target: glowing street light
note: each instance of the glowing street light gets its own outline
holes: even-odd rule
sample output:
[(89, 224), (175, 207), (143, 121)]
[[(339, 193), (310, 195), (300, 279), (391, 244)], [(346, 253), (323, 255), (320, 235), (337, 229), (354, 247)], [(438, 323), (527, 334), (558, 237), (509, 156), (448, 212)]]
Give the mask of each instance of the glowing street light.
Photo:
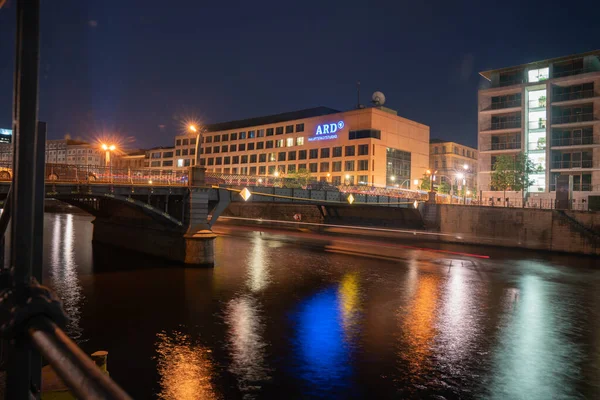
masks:
[(395, 181), (396, 179), (396, 177), (394, 176), (392, 176), (390, 177), (391, 181)]
[(280, 174), (278, 170), (275, 170), (273, 174), (275, 177), (279, 177)]
[(111, 181), (112, 183), (112, 167), (111, 156), (111, 152), (113, 152), (116, 150), (116, 146), (113, 144), (109, 145), (105, 143), (102, 143), (101, 146), (102, 150), (106, 151), (105, 152), (105, 167), (108, 167)]
[(197, 128), (194, 124), (190, 124), (188, 127), (188, 128), (190, 131), (195, 133), (196, 131), (197, 133)]
[(414, 179), (413, 182), (414, 185), (418, 185), (419, 181), (418, 179)]
[(464, 164), (463, 167), (463, 168), (465, 171), (469, 169), (469, 168), (468, 164)]
[(188, 131), (189, 131), (196, 134), (196, 138), (195, 159), (195, 166), (200, 167), (201, 165), (201, 160), (200, 162), (201, 156), (202, 144), (203, 136), (200, 129), (194, 124), (189, 124), (188, 127)]

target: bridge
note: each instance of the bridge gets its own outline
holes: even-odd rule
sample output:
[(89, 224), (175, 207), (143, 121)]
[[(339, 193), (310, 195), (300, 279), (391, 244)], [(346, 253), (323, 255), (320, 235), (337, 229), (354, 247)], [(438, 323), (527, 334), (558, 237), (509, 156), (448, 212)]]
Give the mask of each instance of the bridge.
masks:
[[(191, 167), (186, 171), (160, 170), (137, 170), (52, 164), (48, 164), (46, 168), (45, 195), (79, 208), (94, 216), (94, 241), (111, 244), (189, 264), (200, 265), (211, 265), (214, 261), (212, 227), (219, 217), (232, 202), (293, 203), (315, 206), (323, 216), (336, 215), (340, 207), (365, 206), (415, 208), (415, 202), (426, 201), (427, 193), (402, 189), (349, 186), (334, 187), (326, 183), (305, 181), (281, 177), (267, 177), (208, 173), (202, 167)], [(2, 166), (0, 177), (0, 200), (5, 199), (10, 189), (10, 169)]]

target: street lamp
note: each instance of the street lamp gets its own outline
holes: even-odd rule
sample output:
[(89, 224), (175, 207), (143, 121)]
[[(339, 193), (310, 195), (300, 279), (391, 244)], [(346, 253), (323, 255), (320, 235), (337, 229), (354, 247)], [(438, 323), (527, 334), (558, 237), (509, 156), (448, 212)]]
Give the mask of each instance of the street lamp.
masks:
[(202, 144), (203, 136), (201, 131), (196, 125), (192, 124), (188, 125), (188, 129), (191, 133), (195, 133), (196, 135), (195, 161), (195, 165), (199, 167), (201, 166), (201, 162), (200, 161), (201, 157)]
[(279, 173), (280, 174), (278, 170), (275, 170), (273, 174), (275, 177), (279, 177)]
[(106, 151), (105, 152), (105, 167), (109, 167), (109, 172), (112, 182), (112, 167), (111, 152), (115, 151), (116, 150), (116, 146), (114, 144), (108, 145), (104, 143), (101, 146), (102, 150)]

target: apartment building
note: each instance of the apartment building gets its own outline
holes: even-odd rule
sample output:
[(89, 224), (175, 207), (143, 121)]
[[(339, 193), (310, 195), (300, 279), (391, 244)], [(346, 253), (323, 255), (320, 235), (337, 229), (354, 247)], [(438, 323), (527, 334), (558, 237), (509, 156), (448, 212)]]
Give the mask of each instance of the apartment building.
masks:
[[(342, 112), (324, 107), (320, 107), (268, 116), (215, 124), (205, 126), (202, 133), (201, 162), (211, 172), (266, 176), (289, 176), (298, 170), (305, 169), (316, 179), (334, 184), (394, 186), (416, 189), (418, 185), (413, 182), (422, 176), (429, 166), (429, 127), (398, 116), (395, 111), (379, 106)], [(175, 147), (177, 167), (194, 166), (196, 135), (185, 135), (176, 137)]]
[(518, 66), (482, 72), (481, 76), (490, 82), (488, 87), (479, 91), (478, 112), (479, 188), (492, 194), (493, 189), (490, 184), (491, 172), (498, 156), (502, 154), (513, 155), (523, 151), (534, 164), (535, 172), (531, 177), (534, 182), (527, 192), (539, 197), (554, 198), (558, 176), (569, 175), (574, 198), (582, 199), (591, 194), (600, 194), (600, 50), (590, 52), (535, 62)]
[(175, 147), (156, 147), (145, 151), (144, 168), (161, 169), (165, 169), (172, 170), (174, 166), (174, 157)]
[(478, 154), (477, 149), (454, 142), (446, 141), (439, 139), (432, 139), (430, 142), (429, 165), (429, 169), (437, 172), (436, 176), (439, 176), (441, 181), (446, 182), (454, 187), (455, 185), (462, 186), (462, 180), (465, 179), (465, 184), (468, 190), (472, 190), (476, 189), (478, 165)]
[(139, 170), (145, 167), (146, 154), (146, 150), (130, 150), (123, 154), (114, 157), (113, 162), (113, 167), (119, 169), (124, 169)]
[[(98, 146), (83, 141), (67, 139), (62, 139), (58, 140), (46, 140), (46, 150), (45, 155), (47, 164), (51, 163), (66, 164), (84, 166), (104, 166), (105, 161), (104, 152)], [(13, 144), (5, 143), (0, 143), (0, 161), (4, 163), (12, 163), (13, 155)]]

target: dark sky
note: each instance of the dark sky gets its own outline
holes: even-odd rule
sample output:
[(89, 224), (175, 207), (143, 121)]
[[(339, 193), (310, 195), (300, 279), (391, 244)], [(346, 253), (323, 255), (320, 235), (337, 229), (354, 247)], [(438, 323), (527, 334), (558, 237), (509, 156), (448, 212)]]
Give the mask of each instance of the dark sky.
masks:
[[(343, 110), (354, 108), (356, 101), (356, 81), (362, 81), (361, 102), (367, 103), (373, 90), (384, 91), (388, 107), (396, 109), (400, 115), (431, 126), (431, 136), (476, 145), (476, 101), (481, 71), (600, 48), (598, 21), (600, 1), (402, 1), (259, 1), (249, 2), (181, 0), (171, 1), (42, 0), (42, 29), (40, 83), (40, 119), (48, 122), (49, 138), (76, 137), (90, 139), (103, 133), (138, 139), (128, 147), (144, 147), (173, 144), (172, 136), (179, 132), (179, 117), (196, 116), (209, 123), (271, 114), (322, 105)], [(10, 128), (13, 78), (15, 0), (10, 0), (0, 12), (0, 127)]]

